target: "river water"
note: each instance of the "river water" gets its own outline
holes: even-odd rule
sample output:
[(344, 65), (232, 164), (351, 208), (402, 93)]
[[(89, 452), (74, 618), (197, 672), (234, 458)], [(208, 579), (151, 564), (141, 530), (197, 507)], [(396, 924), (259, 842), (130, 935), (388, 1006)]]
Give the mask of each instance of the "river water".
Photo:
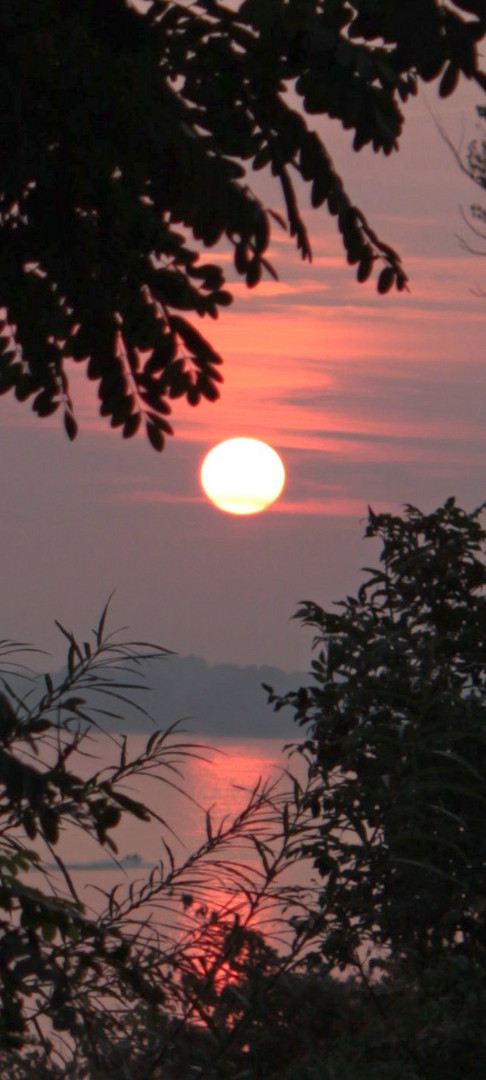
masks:
[[(169, 738), (160, 762), (159, 775), (134, 776), (124, 781), (122, 791), (152, 807), (159, 819), (146, 823), (126, 813), (118, 827), (110, 832), (119, 849), (115, 860), (91, 838), (72, 826), (64, 830), (56, 850), (66, 865), (80, 901), (92, 915), (102, 912), (107, 894), (116, 886), (119, 901), (126, 904), (131, 885), (138, 890), (153, 868), (162, 865), (164, 876), (171, 872), (171, 858), (176, 868), (173, 894), (167, 887), (159, 892), (151, 910), (151, 920), (160, 925), (183, 926), (188, 933), (194, 926), (195, 913), (227, 908), (244, 918), (265, 877), (262, 858), (252, 837), (269, 845), (264, 857), (271, 862), (271, 853), (278, 854), (282, 792), (290, 790), (290, 781), (282, 772), (289, 768), (303, 779), (302, 763), (293, 756), (290, 762), (281, 740), (228, 738), (197, 746), (175, 734)], [(276, 932), (276, 897), (282, 884), (289, 888), (310, 883), (310, 867), (298, 864), (284, 871), (280, 861), (277, 874), (251, 924), (268, 934)], [(96, 734), (84, 743), (85, 755), (72, 764), (83, 776), (101, 770), (100, 780), (109, 775), (110, 767), (116, 764), (120, 755), (120, 737)], [(242, 813), (257, 785), (275, 784), (276, 812), (265, 805), (257, 806), (232, 832), (231, 823)], [(191, 863), (191, 855), (208, 840), (207, 810), (210, 814), (209, 834), (215, 837), (222, 822), (228, 836), (210, 844), (201, 858)], [(127, 758), (136, 758), (146, 748), (147, 735), (128, 735)], [(63, 883), (48, 854), (42, 853), (57, 890)], [(189, 909), (182, 911), (181, 896), (195, 898)]]

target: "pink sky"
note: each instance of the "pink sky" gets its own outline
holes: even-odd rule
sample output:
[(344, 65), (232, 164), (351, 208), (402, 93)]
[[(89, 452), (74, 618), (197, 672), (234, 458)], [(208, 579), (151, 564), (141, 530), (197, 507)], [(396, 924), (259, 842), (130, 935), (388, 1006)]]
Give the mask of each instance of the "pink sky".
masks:
[[(215, 405), (174, 409), (175, 437), (158, 457), (141, 438), (125, 443), (100, 420), (78, 371), (73, 389), (82, 431), (76, 443), (68, 444), (57, 421), (37, 421), (11, 398), (0, 398), (0, 437), (3, 455), (1, 535), (2, 637), (29, 640), (51, 650), (57, 646), (52, 620), (57, 617), (83, 634), (92, 625), (109, 592), (116, 587), (112, 622), (184, 654), (193, 652), (212, 662), (275, 663), (288, 668), (308, 666), (310, 637), (288, 620), (300, 599), (311, 598), (327, 604), (356, 588), (362, 565), (370, 565), (376, 553), (361, 541), (366, 507), (395, 509), (406, 501), (431, 510), (452, 493), (468, 509), (486, 499), (484, 475), (486, 416), (485, 302), (470, 291), (486, 281), (486, 263), (462, 252), (456, 234), (464, 231), (458, 210), (478, 198), (475, 187), (460, 173), (433, 125), (423, 99), (411, 103), (401, 152), (386, 161), (367, 151), (351, 155), (348, 135), (329, 127), (331, 151), (352, 196), (384, 239), (399, 249), (410, 277), (410, 293), (378, 296), (373, 282), (360, 287), (342, 256), (333, 220), (324, 211), (308, 213), (314, 249), (313, 264), (300, 263), (287, 237), (277, 232), (271, 255), (280, 278), (249, 292), (238, 282), (233, 307), (204, 329), (226, 358), (222, 399)], [(198, 474), (202, 457), (213, 443), (236, 434), (266, 439), (281, 453), (287, 472), (287, 488), (279, 503), (262, 515), (246, 519), (230, 517), (210, 507), (199, 489)], [(465, 145), (473, 134), (479, 93), (468, 86), (440, 107), (441, 122), (452, 139)], [(427, 100), (438, 110), (431, 88)], [(271, 206), (277, 197), (265, 192)]]

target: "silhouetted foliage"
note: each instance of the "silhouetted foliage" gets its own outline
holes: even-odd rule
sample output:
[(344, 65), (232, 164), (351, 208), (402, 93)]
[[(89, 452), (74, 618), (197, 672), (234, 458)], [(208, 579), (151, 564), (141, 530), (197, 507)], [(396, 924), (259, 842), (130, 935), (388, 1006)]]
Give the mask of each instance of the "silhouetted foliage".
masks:
[[(5, 690), (0, 696), (0, 1074), (13, 1080), (70, 1075), (80, 1080), (113, 1076), (117, 1061), (123, 1060), (123, 1075), (132, 1078), (175, 1075), (206, 1032), (207, 1062), (218, 1059), (232, 1040), (230, 1021), (219, 1022), (225, 984), (243, 982), (253, 970), (283, 971), (295, 964), (305, 945), (305, 936), (288, 925), (288, 914), (306, 912), (313, 903), (312, 888), (293, 884), (282, 876), (297, 857), (294, 836), (314, 827), (294, 796), (280, 784), (260, 781), (248, 794), (240, 813), (218, 820), (200, 808), (206, 836), (188, 853), (176, 858), (173, 849), (178, 823), (167, 821), (137, 796), (136, 782), (149, 777), (184, 793), (183, 764), (188, 758), (206, 756), (208, 748), (176, 736), (176, 728), (154, 729), (141, 753), (132, 757), (126, 736), (104, 735), (113, 748), (113, 763), (103, 763), (98, 742), (105, 717), (112, 721), (128, 707), (144, 712), (136, 698), (144, 684), (142, 664), (167, 652), (144, 643), (128, 643), (104, 632), (106, 608), (89, 642), (79, 642), (72, 632), (59, 627), (67, 640), (67, 667), (59, 676), (37, 676), (13, 661), (19, 645), (2, 642), (0, 679)], [(113, 835), (128, 817), (160, 826), (160, 859), (149, 871), (106, 892), (98, 888), (99, 913), (89, 910), (78, 893), (62, 841), (75, 851), (77, 830), (89, 835), (116, 862), (118, 851)], [(250, 1004), (238, 1017), (239, 1031), (252, 1020)], [(18, 689), (19, 672), (26, 681), (26, 693)]]
[[(465, 156), (454, 144), (437, 119), (436, 124), (441, 135), (451, 151), (460, 169), (478, 186), (484, 191), (486, 187), (486, 139), (483, 132), (481, 137), (473, 139), (469, 142)], [(461, 207), (461, 215), (470, 232), (476, 239), (465, 239), (462, 235), (460, 239), (461, 248), (473, 255), (486, 256), (486, 206), (474, 202), (466, 213)], [(477, 106), (476, 111), (484, 130), (484, 125), (486, 121), (486, 106)], [(477, 290), (476, 294), (483, 296), (483, 290)]]
[[(470, 179), (484, 191), (486, 187), (486, 137), (472, 139), (468, 146), (466, 158), (463, 167)], [(486, 233), (483, 229), (486, 225), (486, 209), (483, 205), (476, 203), (470, 206), (470, 216), (467, 222), (474, 235), (482, 241), (486, 242)], [(462, 246), (473, 254), (486, 255), (486, 243), (479, 248), (471, 243), (462, 239)], [(483, 123), (486, 121), (486, 106), (477, 106), (476, 111)]]
[[(282, 1007), (279, 1027), (269, 1042), (264, 1071), (248, 1074), (271, 1080), (345, 1080), (456, 1080), (460, 1076), (468, 1080), (482, 1080), (486, 1066), (486, 1039), (484, 1029), (484, 1012), (486, 1005), (486, 982), (483, 964), (465, 962), (461, 965), (450, 959), (433, 966), (421, 983), (400, 973), (374, 984), (372, 990), (359, 980), (342, 981), (308, 976), (285, 976), (278, 985)], [(290, 1050), (287, 1062), (283, 1060), (280, 1068), (273, 1069), (270, 1049), (287, 1045)], [(286, 986), (292, 991), (286, 1000)], [(270, 1028), (274, 1018), (270, 1012)], [(297, 1043), (298, 1052), (292, 1056)]]
[[(0, 302), (4, 310), (0, 331), (0, 393), (13, 389), (18, 400), (33, 399), (33, 410), (42, 418), (62, 408), (66, 433), (73, 440), (77, 429), (69, 387), (68, 361), (85, 362), (89, 379), (97, 381), (101, 414), (130, 438), (143, 424), (152, 446), (160, 451), (170, 430), (171, 400), (184, 397), (191, 405), (218, 398), (221, 358), (200, 331), (199, 317), (215, 317), (231, 300), (220, 264), (200, 262), (200, 250), (224, 243), (232, 252), (236, 270), (252, 288), (264, 272), (275, 273), (265, 258), (273, 219), (289, 229), (303, 258), (311, 258), (310, 242), (293, 185), (294, 175), (309, 186), (312, 207), (325, 206), (336, 219), (348, 260), (363, 283), (376, 267), (378, 292), (405, 288), (407, 278), (397, 253), (379, 238), (349, 197), (320, 135), (306, 125), (305, 114), (332, 117), (354, 133), (354, 150), (368, 145), (389, 155), (397, 146), (403, 123), (402, 107), (421, 81), (438, 80), (441, 97), (453, 93), (461, 74), (486, 87), (476, 51), (486, 26), (483, 0), (407, 0), (350, 4), (343, 0), (245, 0), (236, 12), (213, 0), (197, 0), (192, 4), (155, 0), (142, 13), (120, 0), (0, 0), (2, 59), (0, 82), (5, 106), (0, 121), (1, 162), (0, 171)], [(266, 209), (248, 184), (248, 168), (270, 172), (280, 185), (285, 217)], [(294, 89), (298, 107), (292, 107), (286, 92)]]
[[(118, 853), (111, 834), (125, 813), (146, 821), (158, 816), (124, 791), (123, 783), (131, 775), (158, 768), (164, 773), (164, 756), (170, 757), (164, 734), (159, 732), (136, 763), (127, 757), (125, 742), (120, 745), (119, 763), (111, 769), (95, 771), (85, 780), (71, 765), (85, 754), (88, 727), (131, 687), (125, 675), (144, 656), (155, 656), (160, 651), (151, 647), (148, 653), (123, 643), (117, 644), (103, 638), (106, 609), (94, 634), (93, 644), (80, 645), (72, 634), (61, 629), (69, 641), (66, 674), (61, 682), (46, 674), (40, 693), (37, 680), (29, 679), (27, 696), (21, 697), (11, 688), (7, 674), (1, 677), (8, 694), (0, 694), (0, 816), (1, 826), (0, 881), (1, 938), (0, 943), (0, 1048), (8, 1050), (21, 1045), (36, 1030), (39, 1016), (49, 1016), (57, 1031), (74, 1031), (82, 1005), (81, 981), (94, 994), (104, 991), (115, 974), (122, 989), (138, 988), (156, 1000), (161, 995), (147, 983), (130, 943), (125, 943), (114, 924), (110, 927), (88, 917), (77, 895), (69, 872), (55, 851), (64, 828), (80, 829), (109, 851)], [(61, 872), (67, 895), (54, 885), (45, 864), (46, 853)], [(36, 869), (44, 874), (48, 888), (43, 891), (24, 875)], [(2, 663), (9, 663), (18, 646), (2, 642)], [(90, 717), (85, 709), (87, 691), (95, 695)], [(116, 687), (108, 675), (115, 666), (118, 678)], [(40, 843), (43, 849), (43, 861), (36, 846)]]
[(311, 602), (303, 603), (295, 616), (316, 629), (313, 684), (280, 698), (270, 694), (276, 708), (292, 705), (296, 721), (305, 729), (304, 752), (314, 787), (305, 797), (319, 827), (319, 841), (301, 849), (312, 855), (322, 879), (320, 910), (314, 929), (324, 961), (332, 967), (363, 967), (369, 949), (370, 966), (400, 959), (417, 972), (446, 955), (484, 965), (486, 942), (485, 899), (486, 889), (486, 567), (484, 561), (486, 534), (480, 523), (481, 507), (469, 515), (451, 499), (430, 515), (408, 505), (403, 517), (370, 512), (365, 536), (382, 541), (381, 560), (354, 597), (349, 596), (331, 613)]
[[(469, 143), (467, 154), (468, 175), (481, 189), (486, 190), (486, 138), (474, 139)], [(486, 222), (486, 211), (482, 207), (472, 206), (471, 213), (484, 223)], [(482, 121), (486, 121), (486, 106), (477, 106), (476, 110), (478, 115)]]
[[(486, 256), (486, 205), (475, 203), (469, 207), (469, 216), (463, 213), (463, 217), (474, 237), (474, 241), (466, 240), (461, 236), (461, 246), (467, 251), (474, 255)], [(467, 174), (482, 190), (486, 190), (486, 137), (472, 139), (468, 146), (466, 161), (463, 165)], [(486, 122), (486, 106), (477, 106), (476, 111), (483, 124), (483, 129)], [(484, 297), (486, 293), (481, 289), (476, 289), (476, 294)], [(480, 240), (480, 246), (476, 243)]]

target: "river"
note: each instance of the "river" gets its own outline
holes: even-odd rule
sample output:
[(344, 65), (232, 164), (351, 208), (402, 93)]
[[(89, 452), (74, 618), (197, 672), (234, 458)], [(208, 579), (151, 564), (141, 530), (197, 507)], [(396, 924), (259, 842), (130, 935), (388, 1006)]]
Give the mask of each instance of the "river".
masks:
[[(79, 898), (92, 915), (102, 912), (106, 895), (117, 885), (119, 903), (126, 903), (131, 884), (137, 890), (154, 868), (163, 865), (163, 876), (171, 872), (172, 857), (176, 868), (173, 894), (167, 887), (160, 890), (150, 916), (159, 924), (183, 925), (188, 932), (194, 924), (194, 914), (229, 907), (245, 919), (249, 906), (265, 882), (264, 861), (279, 853), (279, 817), (266, 804), (254, 805), (254, 810), (233, 829), (231, 824), (241, 814), (257, 784), (274, 783), (277, 801), (290, 789), (289, 779), (281, 774), (289, 767), (303, 777), (302, 763), (294, 756), (290, 764), (281, 740), (227, 738), (194, 747), (189, 739), (175, 734), (168, 739), (156, 777), (149, 773), (124, 780), (123, 792), (146, 803), (159, 817), (148, 824), (126, 813), (119, 826), (110, 833), (118, 848), (117, 861), (81, 830), (67, 826), (56, 849), (66, 865)], [(252, 923), (267, 933), (276, 931), (276, 898), (282, 885), (289, 888), (310, 883), (310, 868), (299, 863), (283, 872), (283, 861)], [(103, 779), (120, 757), (120, 738), (98, 733), (85, 742), (85, 755), (76, 760), (76, 767), (83, 776), (101, 770)], [(127, 758), (137, 757), (145, 749), (147, 735), (130, 735), (126, 736)], [(52, 856), (42, 854), (50, 870), (54, 887), (59, 890), (62, 880), (52, 864)], [(210, 814), (209, 831), (213, 839), (200, 860), (191, 861), (192, 854), (208, 840), (208, 810)], [(182, 912), (180, 896), (191, 897), (195, 902)], [(263, 858), (253, 838), (268, 845)], [(214, 840), (223, 821), (224, 835)], [(159, 881), (159, 870), (155, 870), (155, 882)]]

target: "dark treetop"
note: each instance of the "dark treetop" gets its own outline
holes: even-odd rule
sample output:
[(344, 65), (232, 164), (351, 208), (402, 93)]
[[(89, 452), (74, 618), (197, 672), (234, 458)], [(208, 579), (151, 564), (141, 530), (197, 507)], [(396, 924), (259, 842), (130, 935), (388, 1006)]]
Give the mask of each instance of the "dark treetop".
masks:
[(358, 962), (364, 946), (403, 960), (419, 970), (441, 957), (457, 956), (482, 964), (483, 978), (486, 937), (486, 822), (485, 818), (486, 760), (486, 531), (480, 521), (484, 506), (468, 514), (451, 498), (429, 515), (408, 505), (403, 516), (370, 513), (365, 536), (382, 541), (380, 567), (371, 569), (355, 597), (349, 596), (330, 613), (311, 601), (302, 604), (296, 616), (315, 629), (314, 683), (282, 698), (271, 694), (276, 709), (291, 704), (297, 721), (307, 729), (303, 751), (316, 782), (310, 806), (320, 824), (320, 838), (310, 849), (323, 880), (321, 895), (321, 944), (324, 957), (343, 966)]

